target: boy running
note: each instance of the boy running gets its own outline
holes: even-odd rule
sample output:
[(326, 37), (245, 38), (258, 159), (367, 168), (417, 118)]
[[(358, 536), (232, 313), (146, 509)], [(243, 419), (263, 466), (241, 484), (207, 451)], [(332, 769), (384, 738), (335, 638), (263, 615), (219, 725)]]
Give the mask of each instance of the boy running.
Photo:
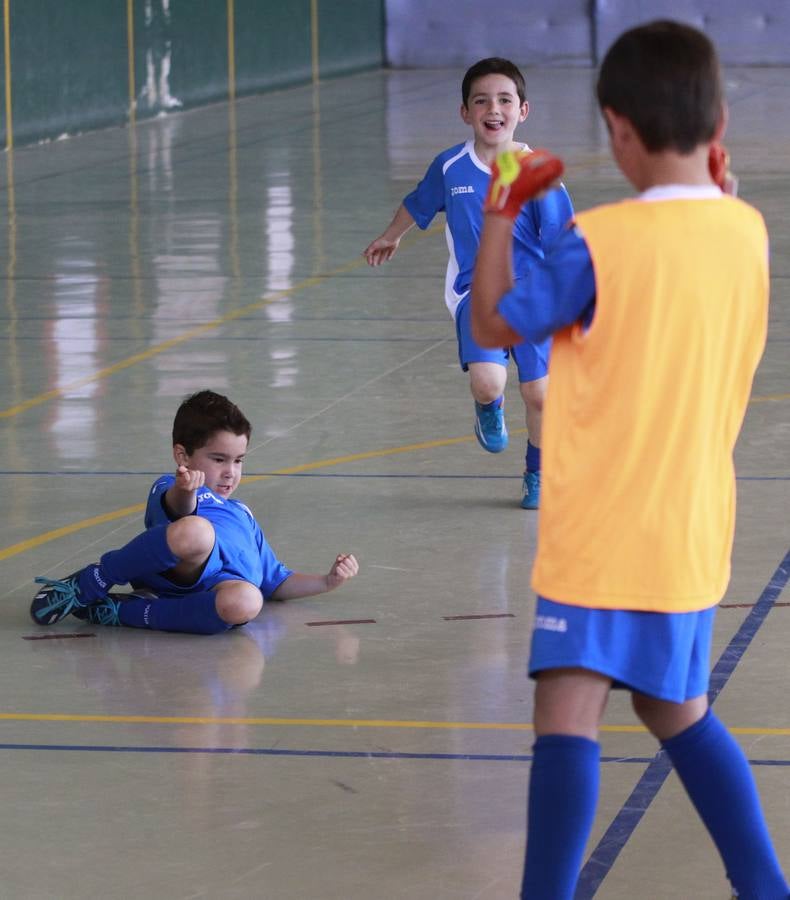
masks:
[[(416, 188), (405, 197), (388, 228), (365, 249), (364, 254), (370, 266), (377, 266), (393, 257), (403, 236), (415, 224), (426, 230), (437, 213), (445, 212), (447, 242), (450, 255), (445, 282), (445, 302), (456, 325), (460, 366), (470, 374), (470, 387), (475, 403), (475, 433), (482, 448), (493, 453), (501, 452), (509, 444), (503, 406), (509, 356), (513, 354), (518, 370), (521, 394), (525, 404), (528, 435), (521, 504), (524, 509), (538, 508), (540, 495), (540, 458), (542, 414), (550, 343), (550, 337), (534, 342), (519, 340), (518, 346), (487, 349), (477, 343), (471, 333), (469, 293), (482, 223), (482, 207), (496, 154), (504, 150), (529, 149), (513, 139), (516, 127), (527, 118), (529, 107), (523, 75), (511, 61), (499, 58), (486, 58), (472, 65), (463, 77), (461, 118), (472, 130), (472, 139), (439, 153)], [(526, 277), (534, 261), (539, 260), (573, 214), (571, 200), (563, 187), (543, 199), (527, 203), (518, 215), (513, 234), (516, 278)]]

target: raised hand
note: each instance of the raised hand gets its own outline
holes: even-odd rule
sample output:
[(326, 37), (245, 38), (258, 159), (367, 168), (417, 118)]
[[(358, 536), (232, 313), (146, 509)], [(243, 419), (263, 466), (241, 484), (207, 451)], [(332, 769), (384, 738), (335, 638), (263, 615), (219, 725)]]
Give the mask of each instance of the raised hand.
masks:
[(723, 192), (733, 196), (737, 195), (738, 180), (729, 169), (730, 159), (729, 154), (724, 146), (720, 142), (715, 142), (710, 146), (708, 162), (709, 170), (712, 180)]
[(195, 491), (204, 485), (205, 481), (205, 473), (199, 470), (192, 470), (183, 465), (177, 467), (175, 478), (175, 487), (182, 491)]
[(492, 175), (484, 207), (484, 212), (492, 212), (514, 220), (518, 215), (524, 203), (542, 194), (561, 176), (564, 170), (564, 163), (544, 148), (533, 151), (507, 151), (499, 154), (492, 167)]

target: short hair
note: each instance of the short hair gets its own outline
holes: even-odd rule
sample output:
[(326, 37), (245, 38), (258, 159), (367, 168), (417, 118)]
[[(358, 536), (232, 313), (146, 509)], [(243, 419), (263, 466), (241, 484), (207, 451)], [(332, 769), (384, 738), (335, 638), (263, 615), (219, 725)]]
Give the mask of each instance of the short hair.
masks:
[(516, 65), (509, 60), (498, 57), (490, 57), (478, 61), (467, 70), (462, 80), (462, 98), (463, 106), (467, 108), (472, 84), (476, 80), (490, 74), (501, 74), (513, 81), (519, 97), (520, 103), (524, 103), (526, 99), (526, 88), (524, 76)]
[(649, 152), (674, 150), (682, 154), (690, 153), (699, 145), (713, 139), (723, 104), (723, 87), (718, 57), (714, 45), (704, 34), (693, 27), (669, 20), (657, 20), (624, 32), (609, 49), (601, 65), (597, 85), (597, 98), (601, 109), (608, 107), (631, 122)]
[(226, 397), (210, 390), (203, 390), (185, 398), (179, 407), (174, 418), (172, 437), (173, 445), (181, 444), (189, 455), (201, 447), (205, 446), (214, 434), (220, 431), (227, 431), (250, 438), (252, 431), (251, 425), (239, 408)]

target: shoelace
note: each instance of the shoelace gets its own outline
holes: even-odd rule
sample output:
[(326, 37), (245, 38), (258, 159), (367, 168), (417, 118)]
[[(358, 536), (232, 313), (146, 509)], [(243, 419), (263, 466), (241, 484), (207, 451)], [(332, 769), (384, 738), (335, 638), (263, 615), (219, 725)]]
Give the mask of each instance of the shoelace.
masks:
[(499, 415), (501, 411), (501, 407), (494, 410), (485, 410), (481, 411), (479, 417), (483, 428), (496, 427), (499, 425)]
[(80, 605), (77, 599), (77, 593), (72, 582), (42, 577), (36, 577), (33, 582), (42, 584), (51, 589), (50, 594), (50, 602), (47, 606), (42, 608), (38, 613), (44, 615), (48, 613), (60, 610), (63, 606), (67, 606), (67, 613), (76, 605)]
[(119, 622), (118, 610), (120, 603), (109, 598), (101, 603), (91, 608), (90, 615), (90, 619), (97, 624), (102, 625), (117, 625)]

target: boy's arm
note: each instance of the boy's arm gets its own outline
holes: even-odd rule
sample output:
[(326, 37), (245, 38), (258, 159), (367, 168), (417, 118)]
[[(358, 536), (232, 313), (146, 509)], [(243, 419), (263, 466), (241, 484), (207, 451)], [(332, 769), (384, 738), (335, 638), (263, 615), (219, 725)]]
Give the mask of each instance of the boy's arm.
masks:
[(185, 466), (179, 465), (176, 471), (175, 482), (167, 491), (164, 496), (164, 507), (171, 519), (176, 519), (191, 515), (197, 507), (196, 490), (205, 484), (205, 475), (202, 471), (189, 469)]
[(415, 220), (402, 203), (397, 210), (390, 224), (381, 235), (369, 244), (363, 252), (369, 265), (376, 266), (391, 259), (397, 250), (401, 239), (415, 224)]
[(512, 238), (513, 224), (510, 219), (491, 213), (486, 213), (471, 288), (471, 313), (472, 335), (481, 346), (506, 347), (521, 342), (522, 338), (508, 324), (498, 311), (497, 304), (501, 297), (513, 287)]
[(523, 337), (514, 331), (498, 311), (498, 301), (513, 287), (512, 248), (512, 236), (513, 224), (524, 203), (545, 191), (562, 173), (564, 167), (561, 161), (543, 149), (532, 152), (509, 152), (500, 154), (492, 168), (492, 175), (484, 207), (485, 217), (471, 290), (472, 335), (481, 345), (491, 347), (506, 346), (519, 342)]
[(278, 600), (291, 600), (316, 595), (333, 590), (358, 573), (359, 569), (358, 562), (352, 554), (338, 554), (329, 572), (325, 575), (314, 575), (295, 572), (283, 581), (271, 595), (271, 599)]

